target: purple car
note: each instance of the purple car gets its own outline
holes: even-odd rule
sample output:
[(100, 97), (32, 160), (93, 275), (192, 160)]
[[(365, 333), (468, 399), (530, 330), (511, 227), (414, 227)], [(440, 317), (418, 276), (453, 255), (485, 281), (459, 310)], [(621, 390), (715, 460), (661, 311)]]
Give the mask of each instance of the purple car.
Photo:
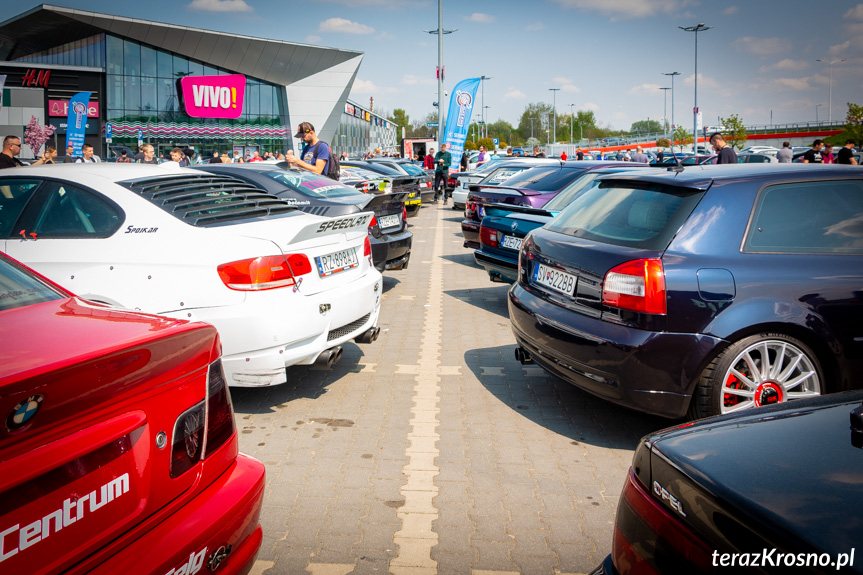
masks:
[(485, 186), (481, 183), (471, 186), (465, 209), (465, 219), (461, 222), (465, 248), (480, 249), (479, 233), (485, 205), (494, 203), (527, 206), (537, 208), (541, 208), (558, 193), (587, 171), (615, 165), (632, 166), (630, 162), (588, 161), (576, 161), (540, 166), (524, 171), (514, 176), (499, 186)]

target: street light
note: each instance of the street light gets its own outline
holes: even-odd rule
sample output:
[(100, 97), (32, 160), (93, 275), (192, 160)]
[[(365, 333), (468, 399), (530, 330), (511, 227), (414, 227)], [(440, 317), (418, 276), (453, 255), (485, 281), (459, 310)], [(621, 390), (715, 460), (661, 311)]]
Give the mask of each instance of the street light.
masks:
[(698, 25), (689, 27), (683, 27), (679, 26), (679, 28), (685, 31), (695, 33), (695, 80), (693, 116), (693, 151), (696, 150), (698, 139), (697, 120), (698, 116), (697, 93), (697, 36), (698, 32), (708, 30), (714, 27), (709, 26), (705, 26), (704, 23), (699, 23)]
[(426, 30), (425, 32), (431, 34), (436, 34), (438, 37), (438, 73), (437, 73), (438, 87), (438, 150), (443, 140), (442, 133), (444, 132), (443, 103), (443, 78), (444, 74), (442, 50), (443, 40), (443, 35), (454, 33), (458, 29), (448, 30), (444, 30), (442, 24), (442, 0), (438, 0), (438, 28), (435, 30)]
[(490, 108), (490, 106), (483, 106), (483, 118), (484, 116), (483, 125), (483, 129), (485, 134), (484, 138), (488, 138), (487, 125), (487, 114), (486, 110)]
[(824, 104), (822, 104), (820, 103), (815, 106), (816, 122), (817, 124), (818, 120), (818, 108)]
[(570, 116), (571, 114), (570, 129), (571, 127), (570, 134), (570, 145), (574, 144), (573, 143), (573, 108), (575, 104), (570, 104), (571, 112)]
[(484, 81), (492, 79), (493, 78), (482, 75), (480, 79), (481, 79), (481, 86), (482, 102), (481, 102), (483, 114), (484, 130), (486, 130), (485, 136), (487, 137), (487, 130), (485, 127), (485, 121), (486, 119), (484, 115), (485, 106), (484, 103)]
[(667, 130), (668, 132), (667, 117), (667, 92), (672, 88), (666, 87), (661, 87), (660, 90), (662, 90), (664, 94), (664, 105), (663, 128), (663, 133), (666, 137), (668, 135)]
[(553, 136), (556, 143), (556, 91), (560, 91), (560, 88), (550, 88), (549, 90), (553, 92), (554, 97), (553, 112), (554, 112), (553, 116), (554, 120), (553, 131)]
[(832, 68), (834, 64), (844, 62), (845, 59), (834, 60), (829, 62), (825, 60), (819, 59), (815, 61), (829, 64), (829, 89), (828, 112), (828, 123), (832, 125)]
[(671, 77), (671, 91), (672, 109), (672, 113), (671, 118), (672, 120), (671, 125), (672, 131), (675, 127), (674, 114), (674, 77), (681, 74), (677, 71), (670, 73), (661, 73), (664, 75)]

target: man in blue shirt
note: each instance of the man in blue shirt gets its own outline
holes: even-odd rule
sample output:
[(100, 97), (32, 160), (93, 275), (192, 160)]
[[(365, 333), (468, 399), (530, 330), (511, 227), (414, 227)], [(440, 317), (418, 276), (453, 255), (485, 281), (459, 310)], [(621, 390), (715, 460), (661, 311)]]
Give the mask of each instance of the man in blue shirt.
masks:
[(305, 145), (299, 157), (291, 156), (286, 156), (286, 161), (292, 165), (318, 174), (327, 175), (330, 153), (330, 147), (316, 136), (314, 127), (309, 122), (302, 122), (298, 128), (295, 138), (302, 138)]

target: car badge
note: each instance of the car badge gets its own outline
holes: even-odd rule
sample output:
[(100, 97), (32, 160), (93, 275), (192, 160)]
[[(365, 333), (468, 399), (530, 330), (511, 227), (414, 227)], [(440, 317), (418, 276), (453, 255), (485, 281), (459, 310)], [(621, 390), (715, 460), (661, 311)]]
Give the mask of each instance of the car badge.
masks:
[(15, 431), (23, 428), (29, 424), (38, 412), (41, 406), (43, 400), (43, 396), (37, 394), (30, 397), (16, 405), (8, 416), (6, 422), (7, 431)]
[(518, 226), (517, 222), (514, 222), (511, 227), (512, 231), (515, 232), (517, 230)]

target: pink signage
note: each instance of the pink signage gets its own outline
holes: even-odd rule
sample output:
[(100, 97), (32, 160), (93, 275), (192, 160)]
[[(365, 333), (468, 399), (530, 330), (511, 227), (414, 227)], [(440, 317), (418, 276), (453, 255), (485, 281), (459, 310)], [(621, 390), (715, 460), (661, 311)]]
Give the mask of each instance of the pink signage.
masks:
[[(53, 100), (49, 100), (49, 117), (68, 117), (68, 109), (69, 101)], [(99, 103), (90, 101), (88, 105), (87, 112), (87, 117), (98, 118), (99, 116)]]
[(190, 117), (205, 118), (219, 118), (236, 119), (242, 114), (246, 80), (242, 74), (216, 76), (186, 76), (181, 79), (182, 94), (186, 112)]

